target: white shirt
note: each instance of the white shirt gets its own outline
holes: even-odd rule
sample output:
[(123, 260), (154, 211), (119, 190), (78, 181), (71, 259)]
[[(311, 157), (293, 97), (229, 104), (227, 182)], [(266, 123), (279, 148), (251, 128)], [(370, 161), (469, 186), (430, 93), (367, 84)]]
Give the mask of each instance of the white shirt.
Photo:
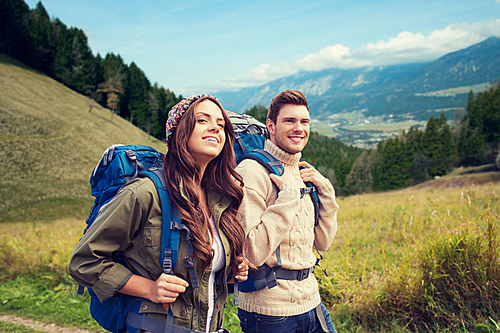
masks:
[(212, 240), (213, 257), (212, 264), (212, 270), (209, 279), (208, 287), (209, 291), (209, 297), (208, 304), (209, 306), (207, 314), (207, 322), (206, 333), (210, 333), (210, 325), (213, 314), (214, 308), (214, 299), (215, 297), (214, 292), (215, 278), (215, 274), (221, 270), (225, 267), (225, 255), (224, 250), (220, 236), (214, 222), (213, 216), (211, 216), (210, 221), (214, 235), (215, 240)]

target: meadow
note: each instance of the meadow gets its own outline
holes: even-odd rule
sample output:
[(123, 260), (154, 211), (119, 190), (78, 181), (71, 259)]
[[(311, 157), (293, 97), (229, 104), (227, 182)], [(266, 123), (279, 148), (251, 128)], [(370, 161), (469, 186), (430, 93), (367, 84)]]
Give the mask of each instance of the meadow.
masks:
[[(468, 174), (457, 172), (416, 187), (399, 191), (339, 198), (338, 233), (329, 251), (324, 253), (321, 265), (328, 273), (327, 277), (318, 269), (315, 274), (319, 281), (322, 298), (339, 332), (500, 332), (499, 192), (500, 172)], [(96, 332), (101, 331), (89, 314), (89, 296), (77, 294), (77, 285), (67, 273), (68, 260), (85, 227), (85, 219), (92, 202), (87, 178), (106, 147), (116, 143), (141, 143), (165, 152), (165, 145), (107, 110), (96, 106), (89, 110), (89, 99), (72, 91), (41, 73), (33, 70), (10, 58), (0, 54), (0, 147), (2, 176), (0, 180), (0, 314), (12, 314), (62, 326), (84, 328)], [(225, 315), (225, 325), (231, 333), (240, 331), (236, 310), (230, 297)], [(35, 332), (28, 328), (0, 322), (0, 331), (19, 332)]]
[[(340, 207), (338, 218), (339, 230), (330, 250), (324, 253), (321, 266), (327, 270), (328, 278), (318, 268), (315, 273), (319, 281), (323, 301), (329, 310), (339, 332), (500, 332), (500, 283), (499, 210), (500, 187), (495, 181), (474, 185), (475, 178), (466, 178), (465, 186), (453, 187), (453, 182), (426, 183), (419, 187), (385, 193), (360, 195), (338, 199)], [(84, 219), (69, 218), (51, 221), (5, 222), (0, 224), (0, 311), (69, 327), (77, 327), (100, 331), (88, 313), (88, 295), (76, 295), (77, 286), (67, 274), (68, 259), (80, 236), (84, 225)], [(231, 297), (228, 301), (225, 323), (230, 332), (239, 332), (239, 324)]]

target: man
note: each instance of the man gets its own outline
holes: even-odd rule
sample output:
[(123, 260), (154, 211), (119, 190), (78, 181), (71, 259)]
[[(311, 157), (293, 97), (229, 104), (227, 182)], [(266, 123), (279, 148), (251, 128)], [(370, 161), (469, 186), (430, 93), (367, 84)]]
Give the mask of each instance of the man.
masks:
[[(280, 270), (286, 274), (301, 277), (289, 279), (276, 278), (277, 285), (250, 292), (240, 292), (238, 313), (242, 329), (244, 333), (255, 332), (336, 332), (328, 313), (321, 302), (316, 277), (310, 272), (316, 263), (316, 257), (313, 250), (326, 251), (335, 237), (337, 226), (337, 205), (332, 184), (313, 167), (305, 161), (299, 162), (302, 151), (308, 140), (310, 132), (310, 117), (307, 101), (303, 93), (296, 90), (286, 90), (274, 97), (269, 107), (266, 125), (270, 135), (269, 140), (265, 141), (264, 149), (280, 161), (284, 168), (282, 177), (270, 173), (255, 160), (243, 160), (236, 169), (243, 177), (245, 188), (245, 195), (239, 210), (242, 215), (242, 223), (247, 237), (246, 256), (253, 265), (260, 266), (265, 264), (272, 268), (282, 264)], [(315, 209), (310, 194), (301, 195), (301, 189), (306, 187), (305, 182), (312, 182), (316, 187), (320, 203), (318, 223), (315, 227)], [(294, 274), (301, 270), (304, 274)]]

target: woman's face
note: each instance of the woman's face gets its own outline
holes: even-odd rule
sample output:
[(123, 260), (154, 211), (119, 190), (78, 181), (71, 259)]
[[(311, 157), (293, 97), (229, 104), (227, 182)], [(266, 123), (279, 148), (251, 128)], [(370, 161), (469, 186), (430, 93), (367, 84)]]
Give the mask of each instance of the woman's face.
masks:
[(218, 156), (224, 146), (226, 138), (225, 129), (225, 121), (222, 112), (218, 106), (210, 100), (205, 100), (198, 104), (194, 112), (196, 121), (195, 126), (189, 138), (188, 145), (196, 158), (196, 162), (201, 166), (205, 166), (214, 158)]

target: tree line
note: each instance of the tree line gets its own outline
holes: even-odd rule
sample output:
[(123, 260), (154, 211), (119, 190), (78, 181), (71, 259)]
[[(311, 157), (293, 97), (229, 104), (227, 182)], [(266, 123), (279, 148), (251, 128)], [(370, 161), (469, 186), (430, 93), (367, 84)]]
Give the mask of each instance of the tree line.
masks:
[(462, 166), (466, 167), (494, 163), (500, 168), (499, 142), (500, 138), (500, 88), (498, 83), (476, 95), (471, 91), (468, 96), (466, 111), (456, 110), (454, 126), (450, 125), (443, 112), (439, 118), (431, 116), (423, 130), (411, 127), (408, 131), (403, 131), (399, 136), (380, 142), (376, 148), (363, 151), (353, 164), (351, 169), (345, 180), (344, 193), (349, 194), (384, 191), (403, 188), (421, 183), (431, 179), (445, 175), (455, 167)]
[[(88, 43), (87, 37), (83, 30), (73, 27), (68, 27), (57, 18), (51, 19), (41, 0), (33, 10), (22, 0), (1, 0), (0, 5), (0, 51), (44, 73), (72, 89), (87, 96), (92, 100), (108, 108), (160, 140), (164, 140), (165, 136), (164, 125), (171, 107), (182, 99), (182, 95), (176, 96), (174, 92), (155, 83), (151, 84), (144, 72), (133, 62), (129, 65), (125, 64), (120, 55), (109, 53), (103, 58), (100, 54), (94, 55)], [(89, 103), (89, 113), (92, 109), (92, 103)]]

